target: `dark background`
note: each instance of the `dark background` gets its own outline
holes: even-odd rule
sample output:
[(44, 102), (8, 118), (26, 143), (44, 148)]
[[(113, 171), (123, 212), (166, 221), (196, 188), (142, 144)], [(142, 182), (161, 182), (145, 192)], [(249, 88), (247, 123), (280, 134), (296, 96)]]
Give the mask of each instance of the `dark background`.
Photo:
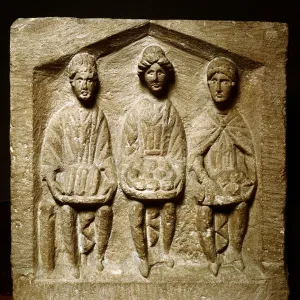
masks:
[[(299, 5), (296, 0), (279, 1), (249, 0), (230, 0), (162, 1), (113, 1), (104, 1), (99, 0), (95, 3), (90, 1), (70, 2), (44, 0), (39, 2), (17, 1), (10, 1), (6, 0), (0, 4), (1, 18), (0, 22), (1, 38), (1, 73), (0, 143), (0, 186), (1, 190), (0, 199), (0, 299), (6, 299), (3, 295), (11, 295), (12, 287), (10, 265), (10, 190), (9, 179), (10, 175), (9, 134), (9, 32), (11, 24), (18, 18), (61, 16), (85, 18), (97, 17), (110, 18), (169, 19), (220, 20), (253, 21), (285, 22), (289, 24), (289, 42), (287, 72), (287, 166), (288, 188), (286, 214), (286, 262), (288, 266), (289, 282), (291, 294), (290, 300), (300, 300), (300, 266), (299, 262), (300, 248), (300, 223), (299, 180), (300, 168), (299, 163), (300, 147), (298, 141), (300, 137), (299, 131), (300, 123), (299, 107), (300, 81), (300, 26)], [(276, 77), (273, 82), (276, 84)]]

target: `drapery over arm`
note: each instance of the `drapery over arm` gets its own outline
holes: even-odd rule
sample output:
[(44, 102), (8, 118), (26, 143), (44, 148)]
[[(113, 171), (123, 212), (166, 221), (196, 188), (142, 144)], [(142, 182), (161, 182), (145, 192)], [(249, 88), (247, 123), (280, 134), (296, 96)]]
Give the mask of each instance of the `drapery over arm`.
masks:
[(218, 138), (220, 136), (221, 130), (216, 124), (208, 115), (205, 110), (201, 115), (194, 120), (192, 124), (195, 133), (191, 136), (190, 143), (190, 165), (189, 169), (195, 173), (197, 179), (200, 183), (204, 180), (209, 178), (209, 177), (204, 167), (204, 155), (208, 152), (210, 148)]
[(47, 126), (45, 131), (45, 135), (42, 146), (41, 155), (41, 168), (42, 178), (45, 179), (47, 175), (48, 175), (56, 170), (60, 169), (63, 165), (62, 158), (62, 136), (63, 134), (62, 129), (62, 125), (60, 121), (60, 117), (57, 115), (52, 118)]
[[(215, 197), (222, 197), (229, 200), (224, 200), (224, 203), (243, 201), (248, 201), (252, 195), (256, 185), (256, 171), (253, 144), (250, 132), (244, 120), (238, 111), (234, 109), (226, 115), (218, 116), (216, 112), (214, 114), (210, 111), (204, 111), (193, 123), (196, 132), (191, 138), (190, 148), (191, 154), (191, 164), (190, 169), (192, 176), (201, 184), (207, 204), (213, 204)], [(227, 194), (225, 186), (235, 184), (240, 186), (241, 194), (235, 196)], [(241, 182), (231, 183), (229, 177), (240, 178)], [(232, 162), (227, 162), (228, 155), (232, 158)], [(221, 149), (215, 148), (217, 144)], [(204, 201), (203, 195), (201, 200)], [(221, 160), (217, 160), (218, 156)]]
[(125, 157), (129, 157), (133, 155), (134, 154), (136, 155), (140, 149), (139, 144), (139, 135), (138, 137), (139, 132), (138, 128), (137, 111), (133, 110), (127, 116), (124, 124), (122, 136), (122, 143), (121, 147), (122, 151), (122, 156)]
[(167, 155), (171, 160), (173, 164), (179, 169), (179, 173), (185, 174), (186, 160), (186, 140), (184, 128), (180, 117), (178, 113), (172, 105), (170, 111), (168, 124), (166, 130), (169, 131), (168, 135), (169, 135)]
[(116, 183), (117, 181), (116, 176), (116, 172), (114, 160), (112, 154), (111, 145), (110, 132), (108, 126), (107, 121), (102, 111), (99, 111), (97, 115), (93, 118), (96, 118), (96, 122), (94, 122), (95, 126), (93, 126), (91, 135), (91, 139), (95, 140), (95, 146), (93, 141), (91, 141), (90, 149), (94, 147), (94, 157), (93, 164), (103, 171), (107, 178), (112, 188), (116, 188)]

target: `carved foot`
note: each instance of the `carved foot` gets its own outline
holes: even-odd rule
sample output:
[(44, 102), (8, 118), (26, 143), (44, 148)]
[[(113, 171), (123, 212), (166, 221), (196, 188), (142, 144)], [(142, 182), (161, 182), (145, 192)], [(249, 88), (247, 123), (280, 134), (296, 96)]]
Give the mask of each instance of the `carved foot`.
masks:
[(242, 271), (243, 271), (245, 267), (243, 262), (241, 253), (232, 247), (229, 247), (225, 255), (223, 260), (225, 264), (232, 264), (237, 270)]
[(97, 263), (97, 268), (99, 272), (102, 272), (104, 268), (103, 263), (103, 258), (100, 258)]
[(47, 278), (52, 278), (54, 279), (59, 278), (72, 279), (76, 279), (80, 278), (80, 271), (77, 265), (76, 264), (62, 263), (57, 263), (53, 271), (49, 277)]
[(74, 268), (71, 269), (71, 276), (77, 279), (81, 276), (80, 275), (79, 269), (74, 267)]
[(245, 266), (244, 265), (243, 261), (242, 260), (242, 259), (238, 260), (235, 260), (233, 263), (234, 267), (240, 271), (243, 271)]
[(165, 257), (164, 260), (165, 264), (170, 268), (173, 268), (174, 264), (174, 262), (173, 258), (169, 257)]
[(141, 259), (140, 262), (139, 269), (142, 276), (146, 278), (149, 276), (150, 269), (147, 259)]
[(215, 262), (210, 262), (208, 266), (209, 271), (215, 276), (219, 275), (218, 274), (218, 272), (220, 267), (220, 263), (217, 261)]
[(232, 264), (236, 261), (242, 260), (241, 253), (237, 251), (237, 250), (230, 246), (229, 246), (227, 250), (223, 259), (223, 262), (226, 264)]
[(61, 266), (61, 268), (57, 267), (59, 268), (55, 269), (55, 275), (65, 278), (70, 279), (78, 279), (80, 276), (80, 272), (78, 268), (74, 266), (70, 266), (64, 265), (65, 266)]
[(53, 270), (51, 270), (51, 271), (39, 268), (37, 271), (36, 276), (38, 278), (51, 278), (53, 273)]

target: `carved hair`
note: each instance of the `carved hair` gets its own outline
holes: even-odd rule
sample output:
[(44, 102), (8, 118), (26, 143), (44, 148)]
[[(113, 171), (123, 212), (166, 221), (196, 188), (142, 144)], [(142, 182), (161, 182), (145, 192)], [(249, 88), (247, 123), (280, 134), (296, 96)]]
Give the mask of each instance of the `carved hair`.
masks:
[(138, 65), (138, 75), (141, 81), (144, 82), (144, 75), (147, 70), (155, 63), (159, 64), (166, 72), (169, 81), (173, 81), (174, 79), (174, 68), (172, 64), (167, 58), (164, 52), (159, 46), (156, 46), (152, 45), (154, 46), (149, 46), (144, 50), (142, 58), (139, 64)]
[(236, 64), (231, 60), (224, 57), (216, 57), (208, 64), (207, 71), (207, 79), (210, 80), (214, 74), (219, 73), (225, 74), (227, 76), (235, 83), (238, 77), (238, 70)]
[(71, 80), (75, 77), (76, 73), (84, 71), (88, 71), (93, 73), (93, 77), (95, 80), (98, 76), (97, 69), (97, 64), (94, 56), (88, 53), (79, 53), (74, 56), (73, 57), (69, 63), (67, 70), (70, 80)]

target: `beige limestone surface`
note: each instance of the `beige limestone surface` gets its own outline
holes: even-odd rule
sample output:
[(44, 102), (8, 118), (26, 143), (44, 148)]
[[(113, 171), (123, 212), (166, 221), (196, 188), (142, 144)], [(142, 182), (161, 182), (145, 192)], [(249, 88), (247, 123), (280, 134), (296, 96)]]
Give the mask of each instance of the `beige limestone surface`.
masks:
[(11, 187), (13, 294), (15, 299), (173, 299), (230, 300), (257, 299), (288, 299), (288, 288), (285, 270), (284, 248), (286, 183), (285, 166), (285, 116), (287, 25), (278, 23), (214, 21), (81, 19), (67, 18), (42, 18), (38, 19), (19, 19), (11, 26)]

